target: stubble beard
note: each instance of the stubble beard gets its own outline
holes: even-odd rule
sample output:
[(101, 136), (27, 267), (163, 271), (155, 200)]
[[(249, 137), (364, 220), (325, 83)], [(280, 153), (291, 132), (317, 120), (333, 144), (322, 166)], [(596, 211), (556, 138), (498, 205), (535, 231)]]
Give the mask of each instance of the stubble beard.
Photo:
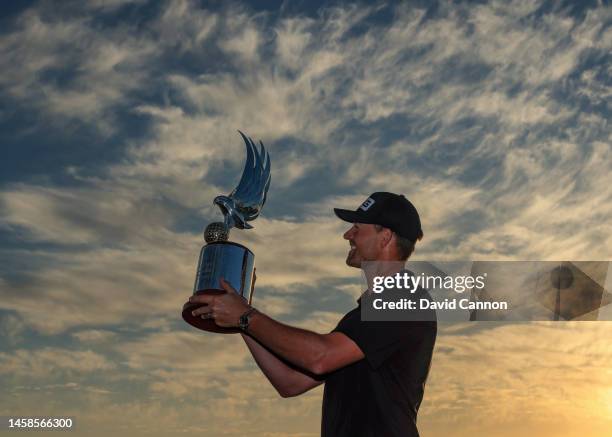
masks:
[(357, 249), (355, 248), (351, 248), (347, 256), (346, 260), (346, 264), (351, 267), (360, 268), (361, 266), (361, 262), (358, 258), (357, 253)]

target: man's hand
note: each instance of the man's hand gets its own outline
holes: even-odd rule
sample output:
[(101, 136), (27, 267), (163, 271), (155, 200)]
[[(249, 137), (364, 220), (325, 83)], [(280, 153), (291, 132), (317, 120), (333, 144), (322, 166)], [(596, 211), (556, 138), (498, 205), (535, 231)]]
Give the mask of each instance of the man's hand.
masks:
[(205, 305), (192, 311), (194, 317), (201, 317), (204, 319), (213, 319), (216, 325), (223, 327), (235, 327), (239, 326), (239, 318), (250, 308), (246, 300), (236, 292), (232, 286), (221, 277), (220, 282), (222, 288), (227, 292), (219, 295), (210, 295), (204, 294), (191, 296), (188, 301), (191, 303), (203, 304)]

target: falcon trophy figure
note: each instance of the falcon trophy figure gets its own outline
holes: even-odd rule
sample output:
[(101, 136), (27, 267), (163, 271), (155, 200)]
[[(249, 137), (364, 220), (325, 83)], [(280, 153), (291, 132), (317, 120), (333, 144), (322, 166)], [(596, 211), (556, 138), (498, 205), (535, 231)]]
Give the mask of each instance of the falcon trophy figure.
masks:
[[(200, 252), (193, 293), (198, 294), (206, 293), (217, 294), (225, 292), (221, 286), (220, 279), (224, 278), (244, 298), (250, 303), (253, 295), (254, 273), (254, 253), (239, 243), (228, 241), (230, 228), (249, 229), (254, 227), (248, 223), (258, 217), (266, 200), (271, 178), (271, 170), (270, 157), (261, 140), (259, 149), (250, 137), (238, 130), (243, 139), (246, 147), (246, 163), (239, 183), (229, 195), (218, 195), (212, 202), (220, 208), (225, 221), (211, 223), (205, 228), (204, 237), (207, 244), (203, 246)], [(237, 332), (236, 329), (224, 328), (215, 325), (214, 321), (192, 316), (191, 311), (197, 307), (187, 303), (183, 307), (182, 317), (186, 322), (199, 329), (213, 332), (228, 333)]]

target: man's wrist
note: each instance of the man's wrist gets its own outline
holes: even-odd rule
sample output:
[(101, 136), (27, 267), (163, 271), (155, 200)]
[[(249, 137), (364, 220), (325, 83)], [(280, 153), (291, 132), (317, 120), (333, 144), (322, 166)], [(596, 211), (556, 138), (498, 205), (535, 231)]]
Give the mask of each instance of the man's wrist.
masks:
[(257, 311), (254, 307), (249, 307), (239, 318), (239, 323), (238, 328), (243, 332), (247, 334), (250, 323), (252, 317)]

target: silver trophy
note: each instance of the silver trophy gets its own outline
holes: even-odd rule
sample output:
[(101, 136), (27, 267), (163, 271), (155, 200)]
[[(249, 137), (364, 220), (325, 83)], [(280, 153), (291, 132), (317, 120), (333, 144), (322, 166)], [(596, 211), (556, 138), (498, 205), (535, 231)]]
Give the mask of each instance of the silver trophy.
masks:
[[(252, 140), (239, 131), (245, 143), (247, 156), (243, 173), (237, 187), (227, 196), (217, 196), (213, 201), (220, 209), (224, 217), (224, 222), (212, 222), (205, 228), (204, 237), (207, 244), (202, 247), (199, 258), (193, 294), (220, 294), (225, 293), (220, 283), (220, 278), (224, 278), (237, 292), (251, 303), (254, 283), (254, 253), (242, 244), (228, 241), (229, 232), (232, 227), (240, 229), (250, 229), (254, 227), (247, 223), (257, 218), (265, 202), (271, 179), (270, 168), (270, 158), (261, 140), (259, 150)], [(191, 311), (202, 305), (185, 303), (181, 317), (188, 323), (197, 328), (208, 331), (224, 333), (238, 332), (238, 329), (218, 327), (213, 320), (192, 316)]]

